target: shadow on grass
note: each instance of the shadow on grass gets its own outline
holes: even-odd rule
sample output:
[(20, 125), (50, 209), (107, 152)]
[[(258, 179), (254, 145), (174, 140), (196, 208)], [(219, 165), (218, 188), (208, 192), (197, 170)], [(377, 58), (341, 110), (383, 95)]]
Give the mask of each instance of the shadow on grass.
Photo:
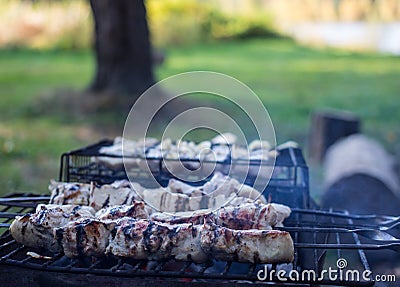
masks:
[[(122, 135), (125, 122), (136, 97), (133, 95), (127, 95), (111, 92), (94, 93), (89, 91), (82, 91), (70, 89), (58, 89), (37, 97), (34, 102), (27, 103), (23, 111), (24, 117), (28, 119), (41, 117), (44, 118), (49, 118), (52, 122), (59, 123), (61, 128), (64, 125), (89, 128), (97, 138), (111, 138)], [(163, 130), (170, 121), (175, 117), (177, 113), (184, 111), (191, 107), (197, 106), (196, 102), (192, 100), (183, 99), (167, 105), (158, 111), (156, 116), (153, 117), (151, 124), (154, 130), (149, 134), (156, 137), (162, 134)], [(143, 113), (143, 117), (148, 113), (154, 109), (152, 102), (148, 102), (148, 107), (139, 112)], [(160, 97), (167, 97), (164, 91), (158, 91)]]
[(90, 127), (97, 135), (105, 137), (114, 137), (122, 132), (126, 117), (130, 111), (132, 99), (126, 95), (118, 95), (111, 92), (99, 93), (92, 93), (88, 91), (83, 91), (71, 89), (58, 89), (42, 95), (38, 96), (35, 102), (28, 103), (25, 110), (25, 115), (27, 118), (48, 117), (55, 121), (57, 121), (61, 124), (65, 124)]

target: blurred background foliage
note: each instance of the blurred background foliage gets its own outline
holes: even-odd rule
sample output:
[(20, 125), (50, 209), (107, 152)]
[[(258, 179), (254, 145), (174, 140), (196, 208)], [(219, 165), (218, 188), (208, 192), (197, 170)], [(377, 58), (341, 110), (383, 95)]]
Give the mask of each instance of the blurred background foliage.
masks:
[(42, 49), (75, 49), (88, 48), (91, 46), (93, 25), (88, 1), (76, 0), (78, 1), (30, 1), (6, 0), (0, 2), (0, 46), (10, 48), (19, 47)]
[[(212, 1), (180, 0), (165, 1), (159, 0), (147, 0), (146, 4), (153, 45), (160, 47), (172, 45), (194, 44), (200, 42), (254, 37), (273, 36), (277, 35), (273, 26), (272, 16), (264, 12), (254, 10), (249, 13), (224, 13), (222, 8)], [(44, 49), (89, 49), (92, 45), (93, 31), (93, 22), (88, 1), (83, 0), (35, 1), (5, 0), (0, 3), (0, 47), (24, 47)]]
[[(400, 19), (400, 0), (322, 0), (253, 0), (241, 1), (219, 0), (145, 0), (146, 4), (153, 45), (161, 47), (231, 39), (240, 39), (256, 37), (276, 37), (280, 34), (284, 33), (288, 26), (306, 21), (392, 21)], [(91, 47), (93, 26), (89, 2), (84, 0), (59, 0), (55, 1), (47, 0), (1, 0), (0, 5), (0, 47), (24, 47), (44, 49), (87, 49)]]
[[(400, 120), (398, 94), (400, 90), (400, 57), (368, 51), (358, 52), (328, 48), (317, 49), (298, 44), (286, 36), (287, 28), (303, 21), (349, 21), (388, 22), (400, 19), (400, 0), (250, 0), (242, 1), (220, 0), (147, 0), (146, 4), (153, 45), (158, 49), (162, 49), (166, 56), (163, 64), (155, 68), (156, 79), (161, 79), (182, 72), (196, 70), (210, 70), (225, 73), (237, 78), (254, 90), (268, 108), (276, 129), (278, 142), (294, 139), (306, 149), (310, 113), (317, 108), (334, 108), (350, 110), (362, 118), (364, 131), (385, 144), (390, 151), (400, 153)], [(16, 190), (32, 190), (45, 193), (49, 178), (58, 178), (59, 160), (62, 153), (110, 136), (122, 134), (122, 127), (109, 131), (110, 116), (100, 112), (95, 119), (89, 119), (78, 112), (71, 103), (79, 105), (83, 101), (77, 101), (90, 82), (95, 70), (94, 56), (92, 52), (93, 22), (88, 0), (0, 0), (0, 178), (1, 194)], [(46, 101), (49, 99), (62, 98), (62, 102)]]

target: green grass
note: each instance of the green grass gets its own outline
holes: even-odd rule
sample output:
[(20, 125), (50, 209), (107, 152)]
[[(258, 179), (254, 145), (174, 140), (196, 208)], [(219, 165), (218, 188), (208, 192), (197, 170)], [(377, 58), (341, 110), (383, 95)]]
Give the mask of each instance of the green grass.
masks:
[(256, 40), (247, 42), (241, 42), (219, 43), (212, 46), (200, 46), (184, 49), (175, 49), (168, 52), (166, 65), (158, 71), (159, 78), (183, 71), (198, 70), (211, 70), (221, 72), (235, 77), (250, 86), (262, 100), (268, 109), (276, 129), (278, 142), (291, 138), (304, 142), (308, 129), (310, 113), (317, 108), (333, 108), (350, 110), (362, 118), (365, 131), (369, 134), (377, 137), (390, 146), (400, 138), (400, 131), (398, 127), (400, 102), (396, 100), (400, 86), (400, 58), (373, 54), (359, 54), (333, 50), (316, 50), (302, 47), (287, 41), (270, 41)]
[[(253, 40), (240, 42), (225, 42), (166, 49), (166, 62), (156, 70), (157, 78), (161, 79), (182, 72), (197, 70), (209, 70), (225, 73), (236, 78), (245, 83), (257, 93), (268, 109), (275, 126), (278, 142), (290, 139), (298, 140), (305, 148), (311, 113), (315, 108), (334, 108), (350, 110), (361, 117), (364, 131), (382, 142), (390, 149), (400, 140), (400, 102), (397, 97), (400, 90), (400, 58), (369, 53), (351, 53), (334, 50), (316, 50), (299, 46), (290, 41), (276, 40)], [(101, 138), (103, 134), (93, 130), (87, 123), (75, 118), (72, 112), (70, 118), (56, 113), (42, 113), (32, 112), (38, 104), (43, 95), (57, 95), (57, 91), (62, 88), (84, 89), (90, 81), (94, 70), (93, 57), (89, 51), (58, 51), (44, 52), (28, 50), (0, 50), (0, 176), (1, 194), (16, 190), (44, 192), (49, 178), (57, 178), (59, 157), (62, 152), (90, 143)]]
[(20, 50), (12, 51), (0, 51), (0, 163), (0, 184), (2, 188), (0, 194), (4, 194), (16, 190), (45, 192), (49, 179), (58, 177), (59, 158), (61, 153), (82, 144), (86, 144), (83, 128), (73, 124), (67, 123), (55, 115), (51, 116), (32, 113), (38, 102), (43, 96), (60, 87), (70, 87), (82, 90), (90, 80), (93, 69), (93, 62), (89, 52), (47, 52)]

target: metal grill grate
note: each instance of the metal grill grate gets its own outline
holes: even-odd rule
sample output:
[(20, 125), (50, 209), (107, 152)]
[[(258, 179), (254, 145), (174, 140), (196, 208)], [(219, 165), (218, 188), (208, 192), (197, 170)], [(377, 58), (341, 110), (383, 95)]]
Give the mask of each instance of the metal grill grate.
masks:
[[(192, 262), (177, 262), (173, 260), (156, 262), (152, 261), (124, 259), (114, 257), (70, 259), (60, 254), (47, 254), (53, 256), (53, 260), (36, 259), (26, 255), (26, 251), (35, 251), (14, 241), (7, 229), (10, 223), (16, 215), (32, 212), (38, 203), (48, 203), (49, 196), (38, 196), (30, 194), (14, 194), (0, 199), (0, 262), (4, 271), (8, 268), (19, 267), (20, 271), (29, 270), (74, 274), (74, 279), (89, 274), (133, 279), (139, 277), (154, 278), (166, 280), (173, 279), (186, 284), (197, 282), (211, 282), (230, 283), (235, 282), (265, 284), (278, 284), (282, 283), (275, 275), (264, 282), (257, 279), (257, 272), (264, 270), (265, 266), (258, 264), (246, 264), (234, 262), (213, 262), (209, 264), (196, 264)], [(371, 249), (392, 249), (400, 252), (399, 243), (382, 242), (368, 243), (363, 243), (358, 234), (352, 230), (356, 228), (371, 228), (396, 222), (396, 218), (372, 215), (350, 215), (344, 212), (308, 210), (294, 208), (291, 217), (285, 221), (284, 229), (290, 232), (295, 244), (295, 258), (293, 263), (266, 265), (269, 273), (284, 270), (288, 273), (292, 270), (313, 270), (318, 274), (329, 267), (336, 268), (336, 261), (340, 258), (347, 259), (351, 268), (357, 270), (361, 273), (366, 270), (370, 270), (364, 251)], [(294, 282), (287, 278), (286, 286), (315, 286), (315, 284), (353, 286), (372, 286), (374, 282), (369, 280), (350, 281), (343, 278), (332, 281), (325, 277), (323, 280), (308, 278)], [(44, 251), (36, 250), (41, 254), (46, 255)]]
[[(216, 162), (215, 170), (227, 174), (235, 179), (236, 175), (240, 181), (252, 186), (261, 191), (266, 198), (271, 198), (275, 202), (285, 204), (291, 207), (296, 207), (309, 208), (309, 183), (308, 168), (300, 149), (294, 148), (286, 148), (279, 151), (275, 164), (269, 163), (261, 165), (259, 160), (253, 160), (248, 162), (241, 160), (233, 160), (228, 157), (226, 160)], [(175, 160), (150, 157), (146, 157), (147, 163), (152, 166), (151, 170), (151, 174), (144, 172), (142, 168), (138, 167), (125, 169), (123, 165), (115, 165), (111, 166), (104, 163), (105, 159), (112, 160), (116, 160), (122, 163), (122, 156), (100, 154), (99, 150), (103, 147), (111, 146), (113, 142), (110, 140), (104, 140), (95, 144), (63, 154), (61, 158), (60, 176), (58, 180), (66, 182), (78, 182), (89, 183), (92, 181), (102, 184), (110, 183), (116, 180), (127, 179), (127, 172), (144, 186), (151, 187), (148, 183), (150, 176), (154, 177), (162, 186), (167, 186), (169, 179), (175, 177), (165, 167), (166, 162), (177, 161)], [(243, 166), (247, 166), (249, 163), (249, 168), (255, 170), (260, 169), (261, 173), (269, 168), (273, 171), (272, 176), (269, 182), (259, 177), (257, 179), (258, 187), (255, 182), (256, 176), (248, 174), (244, 179), (240, 171)], [(211, 174), (207, 179), (199, 180), (192, 178), (190, 184), (195, 184), (202, 185), (213, 175)], [(197, 160), (187, 159), (181, 159), (182, 163), (194, 164), (199, 162)], [(141, 160), (145, 160), (137, 157), (131, 157), (132, 159)]]

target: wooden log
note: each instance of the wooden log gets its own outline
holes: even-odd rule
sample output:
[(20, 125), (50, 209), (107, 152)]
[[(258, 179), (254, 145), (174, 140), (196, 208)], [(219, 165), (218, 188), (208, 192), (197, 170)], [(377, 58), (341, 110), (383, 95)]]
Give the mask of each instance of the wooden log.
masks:
[[(387, 214), (390, 209), (396, 216), (400, 211), (400, 186), (399, 179), (395, 171), (395, 164), (394, 157), (386, 152), (384, 148), (377, 142), (363, 135), (356, 134), (348, 137), (339, 141), (328, 149), (325, 157), (324, 166), (324, 170), (325, 176), (324, 180), (325, 190), (333, 192), (335, 189), (337, 193), (332, 195), (331, 205), (342, 200), (349, 205), (361, 205), (365, 204), (363, 211), (371, 213), (376, 211), (376, 213)], [(355, 212), (362, 211), (344, 207), (349, 210)], [(389, 209), (392, 204), (395, 204), (395, 208)], [(378, 212), (377, 208), (384, 212)], [(359, 198), (362, 194), (364, 198)]]
[(350, 112), (337, 110), (314, 111), (312, 118), (309, 142), (309, 153), (311, 162), (316, 163), (321, 163), (324, 157), (326, 150), (339, 139), (360, 132), (360, 122), (359, 118)]
[[(389, 215), (396, 216), (400, 215), (400, 197), (399, 180), (394, 169), (395, 162), (393, 156), (387, 153), (379, 143), (362, 135), (352, 135), (339, 141), (333, 145), (327, 150), (324, 163), (325, 181), (325, 191), (322, 197), (321, 204), (323, 209), (347, 210), (350, 214), (370, 214)], [(382, 265), (387, 262), (391, 262), (391, 268), (400, 268), (400, 254), (389, 250), (380, 250), (378, 251), (365, 251), (371, 267), (375, 274), (391, 274), (387, 265)], [(342, 243), (354, 243), (354, 237), (342, 235), (341, 240)], [(364, 237), (360, 237), (361, 242), (368, 244), (375, 244), (377, 243)], [(390, 231), (390, 235), (400, 238), (400, 231), (395, 229)], [(372, 220), (370, 224), (375, 224)]]

